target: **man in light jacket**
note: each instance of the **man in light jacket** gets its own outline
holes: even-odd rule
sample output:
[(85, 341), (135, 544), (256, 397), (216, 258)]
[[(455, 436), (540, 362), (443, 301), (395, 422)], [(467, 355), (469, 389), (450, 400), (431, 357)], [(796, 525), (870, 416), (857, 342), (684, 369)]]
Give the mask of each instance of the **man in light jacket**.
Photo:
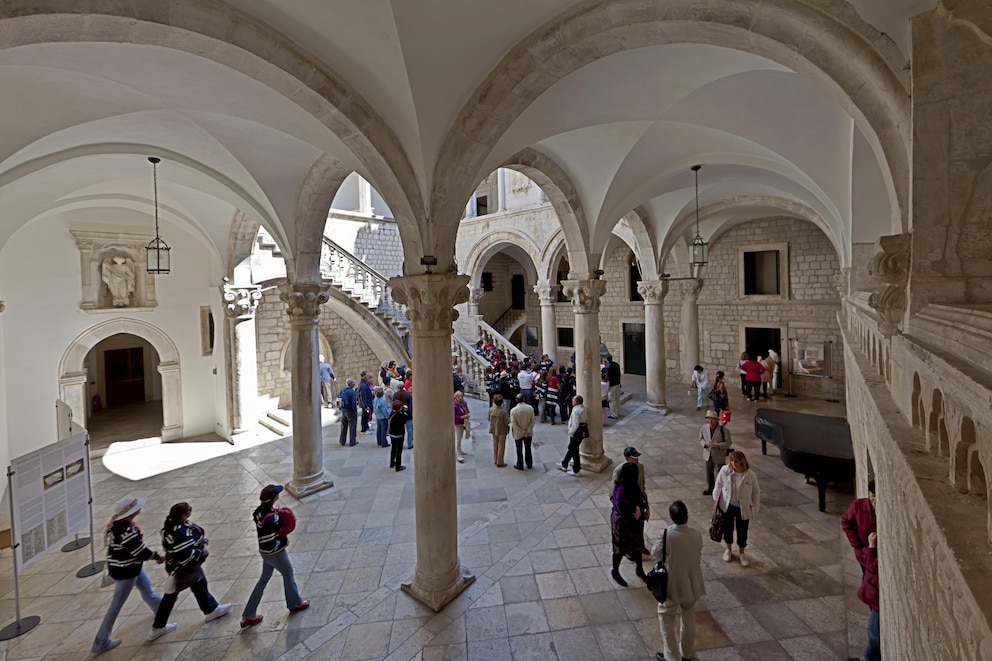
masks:
[[(688, 526), (688, 511), (683, 501), (677, 500), (670, 505), (669, 512), (672, 523), (663, 533), (665, 540), (660, 535), (652, 550), (652, 555), (658, 560), (665, 560), (668, 572), (668, 588), (666, 601), (658, 605), (657, 609), (664, 649), (655, 656), (657, 661), (689, 660), (694, 657), (695, 613), (697, 602), (706, 593), (701, 568), (702, 535)], [(679, 635), (676, 639), (675, 624), (680, 618)]]
[(715, 481), (715, 474), (725, 463), (732, 441), (730, 432), (725, 425), (719, 425), (719, 415), (711, 409), (706, 412), (706, 424), (701, 426), (698, 439), (700, 445), (703, 449), (703, 456), (706, 467), (706, 478), (707, 488), (703, 491), (703, 495), (712, 495)]
[(514, 468), (518, 470), (523, 470), (525, 466), (529, 469), (533, 467), (532, 450), (532, 439), (535, 423), (535, 416), (533, 408), (527, 403), (523, 394), (517, 394), (516, 399), (516, 405), (510, 410), (511, 432), (516, 448), (516, 461)]

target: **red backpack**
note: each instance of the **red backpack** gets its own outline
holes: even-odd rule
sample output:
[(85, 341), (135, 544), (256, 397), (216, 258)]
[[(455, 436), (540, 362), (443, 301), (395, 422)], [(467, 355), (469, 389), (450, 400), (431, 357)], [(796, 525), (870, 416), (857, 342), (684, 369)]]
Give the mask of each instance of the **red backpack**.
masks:
[(295, 530), (296, 526), (296, 519), (295, 515), (290, 508), (286, 507), (275, 508), (263, 518), (263, 522), (275, 514), (279, 514), (280, 526), (277, 532), (278, 536), (287, 536)]

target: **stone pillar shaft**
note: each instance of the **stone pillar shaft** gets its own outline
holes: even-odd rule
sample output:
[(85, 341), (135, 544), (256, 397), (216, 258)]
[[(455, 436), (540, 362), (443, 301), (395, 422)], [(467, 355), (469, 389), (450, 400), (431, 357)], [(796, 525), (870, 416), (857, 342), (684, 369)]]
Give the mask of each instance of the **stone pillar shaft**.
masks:
[(682, 375), (689, 375), (691, 371), (700, 360), (700, 333), (698, 313), (698, 295), (702, 284), (701, 280), (695, 279), (682, 282), (683, 302), (681, 308), (681, 343), (683, 360), (680, 365)]
[(663, 300), (668, 291), (668, 282), (664, 280), (656, 281), (642, 281), (638, 283), (637, 290), (644, 300), (645, 316), (645, 336), (649, 340), (645, 342), (646, 366), (646, 391), (648, 407), (667, 414), (665, 330)]
[(589, 437), (582, 442), (580, 451), (582, 468), (600, 472), (611, 463), (611, 459), (604, 454), (602, 422), (600, 408), (601, 390), (599, 311), (600, 300), (606, 289), (606, 283), (599, 279), (562, 281), (564, 294), (572, 299), (575, 315), (574, 323), (576, 356), (576, 393), (583, 396), (588, 415)]
[(507, 189), (507, 171), (503, 168), (499, 168), (497, 171), (497, 210), (500, 212), (506, 211)]
[(541, 311), (542, 353), (546, 354), (553, 360), (557, 362), (557, 330), (556, 315), (554, 306), (557, 300), (557, 294), (561, 286), (544, 281), (534, 286), (534, 290), (539, 296)]
[(461, 565), (458, 553), (457, 497), (450, 367), (452, 324), (457, 317), (454, 306), (468, 299), (468, 276), (440, 274), (421, 274), (390, 279), (394, 299), (408, 306), (408, 315), (412, 324), (413, 363), (417, 371), (417, 384), (413, 400), (416, 540), (416, 566), (413, 578), (402, 585), (402, 589), (437, 612), (476, 579)]
[(293, 450), (293, 478), (285, 487), (297, 498), (334, 485), (325, 470), (323, 462), (323, 447), (320, 410), (318, 324), (320, 316), (320, 306), (329, 299), (328, 290), (330, 285), (318, 284), (285, 284), (280, 296), (287, 305), (287, 313), (290, 319), (292, 358)]
[(231, 434), (243, 433), (256, 424), (257, 411), (258, 389), (255, 314), (262, 297), (260, 285), (237, 287), (225, 283), (222, 288), (222, 297), (224, 301), (228, 323), (229, 378), (232, 384), (229, 417)]

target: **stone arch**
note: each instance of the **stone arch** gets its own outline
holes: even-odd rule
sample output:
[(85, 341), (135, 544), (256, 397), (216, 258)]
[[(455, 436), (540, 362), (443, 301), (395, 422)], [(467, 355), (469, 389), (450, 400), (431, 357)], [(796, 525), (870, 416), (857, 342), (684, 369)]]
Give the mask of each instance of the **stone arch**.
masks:
[(557, 232), (550, 237), (541, 254), (540, 268), (542, 275), (546, 275), (549, 281), (556, 281), (557, 275), (557, 267), (562, 258), (568, 261), (568, 251), (565, 243), (563, 230), (559, 228)]
[(984, 466), (977, 446), (972, 446), (969, 453), (968, 483), (967, 488), (969, 493), (983, 498), (987, 498), (988, 488)]
[(116, 318), (99, 323), (82, 332), (69, 344), (60, 361), (58, 375), (60, 399), (68, 404), (74, 413), (74, 417), (85, 426), (88, 415), (88, 403), (86, 399), (87, 374), (84, 368), (84, 362), (89, 351), (102, 340), (117, 334), (129, 334), (145, 339), (154, 347), (159, 356), (159, 371), (162, 381), (163, 426), (161, 431), (162, 441), (177, 440), (183, 438), (183, 416), (180, 363), (180, 354), (175, 344), (165, 332), (153, 325), (136, 319)]
[(563, 237), (568, 253), (570, 265), (574, 271), (570, 274), (570, 279), (586, 279), (594, 276), (596, 260), (589, 255), (590, 238), (588, 225), (579, 195), (570, 179), (561, 167), (549, 157), (540, 152), (528, 148), (519, 152), (502, 164), (501, 167), (515, 170), (525, 175), (538, 184), (545, 193), (557, 216), (563, 231)]
[(942, 395), (940, 391), (935, 389), (932, 394), (932, 402), (927, 433), (927, 450), (930, 452), (939, 456), (939, 432), (943, 414), (942, 407)]
[(951, 458), (950, 478), (953, 485), (960, 491), (965, 491), (969, 489), (971, 451), (976, 442), (976, 432), (974, 423), (970, 417), (966, 416), (962, 419), (959, 439), (955, 444), (954, 451)]
[(496, 254), (508, 246), (516, 248), (529, 259), (520, 261), (517, 255), (511, 255), (520, 262), (532, 284), (536, 284), (541, 275), (542, 252), (532, 238), (525, 233), (512, 228), (508, 228), (499, 231), (486, 234), (478, 243), (474, 245), (465, 260), (465, 264), (462, 270), (470, 275), (469, 289), (481, 287), (481, 275), (484, 265)]
[[(0, 48), (68, 42), (105, 43), (124, 43), (173, 49), (207, 59), (262, 83), (306, 110), (334, 134), (367, 169), (366, 178), (373, 182), (397, 218), (407, 218), (418, 224), (423, 219), (425, 206), (416, 174), (397, 136), (364, 98), (345, 81), (267, 25), (242, 12), (220, 3), (203, 3), (196, 0), (173, 0), (165, 11), (158, 0), (137, 0), (125, 3), (105, 3), (98, 0), (79, 0), (68, 4), (62, 0), (13, 0), (0, 7), (0, 34), (18, 34), (18, 39), (0, 39)], [(453, 259), (453, 251), (443, 259)]]
[(660, 261), (656, 248), (656, 242), (653, 233), (648, 230), (650, 223), (647, 210), (642, 206), (638, 206), (621, 218), (613, 232), (627, 243), (633, 251), (641, 270), (642, 280), (649, 281), (654, 281), (658, 279), (659, 273), (658, 265)]
[[(898, 224), (892, 231), (899, 234), (907, 227), (910, 149), (910, 98), (906, 63), (887, 39), (850, 12), (834, 14), (799, 0), (757, 0), (747, 3), (729, 3), (719, 0), (675, 0), (646, 7), (642, 0), (588, 0), (523, 38), (499, 63), (465, 103), (444, 140), (433, 178), (432, 200), (436, 201), (439, 218), (458, 218), (457, 200), (467, 199), (472, 183), (491, 165), (487, 160), (500, 158), (489, 151), (526, 109), (556, 82), (596, 60), (629, 49), (671, 43), (712, 44), (756, 54), (786, 66), (825, 91), (851, 115), (874, 151)], [(479, 136), (487, 136), (482, 145)]]
[(914, 372), (913, 379), (913, 386), (911, 398), (911, 408), (912, 426), (919, 427), (922, 425), (923, 415), (920, 398), (921, 398), (921, 382), (918, 372)]

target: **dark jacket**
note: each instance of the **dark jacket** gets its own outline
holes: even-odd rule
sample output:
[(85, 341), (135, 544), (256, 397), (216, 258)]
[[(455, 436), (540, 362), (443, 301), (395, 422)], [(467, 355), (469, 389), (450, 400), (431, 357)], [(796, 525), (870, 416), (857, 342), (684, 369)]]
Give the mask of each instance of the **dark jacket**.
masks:
[(206, 558), (208, 553), (205, 547), (205, 538), (203, 529), (194, 523), (188, 521), (184, 524), (180, 524), (170, 531), (163, 531), (163, 546), (166, 552), (166, 571), (170, 574), (180, 571), (184, 572), (197, 568)]
[(278, 534), (281, 524), (278, 511), (268, 506), (260, 506), (253, 512), (253, 518), (256, 528), (260, 553), (266, 555), (272, 555), (283, 551), (288, 545), (288, 537)]
[(390, 417), (387, 424), (387, 431), (389, 436), (403, 440), (405, 433), (405, 428), (406, 422), (411, 418), (404, 412), (393, 412)]
[(364, 409), (371, 409), (373, 404), (374, 394), (371, 386), (368, 382), (363, 380), (359, 386), (359, 399)]
[(404, 389), (405, 390), (400, 390), (394, 393), (393, 397), (394, 401), (399, 400), (407, 409), (406, 414), (409, 419), (412, 419), (413, 409), (413, 398), (412, 393)]
[(339, 392), (339, 397), (342, 403), (342, 411), (353, 413), (357, 413), (357, 395), (354, 388), (346, 387)]
[(621, 369), (619, 365), (616, 361), (610, 361), (607, 367), (607, 372), (609, 384), (612, 387), (621, 385)]
[(158, 553), (154, 552), (144, 544), (142, 533), (139, 528), (130, 521), (120, 520), (114, 522), (111, 529), (110, 540), (108, 547), (108, 570), (111, 577), (116, 580), (124, 580), (137, 577), (140, 573), (144, 562), (150, 559), (158, 558)]

